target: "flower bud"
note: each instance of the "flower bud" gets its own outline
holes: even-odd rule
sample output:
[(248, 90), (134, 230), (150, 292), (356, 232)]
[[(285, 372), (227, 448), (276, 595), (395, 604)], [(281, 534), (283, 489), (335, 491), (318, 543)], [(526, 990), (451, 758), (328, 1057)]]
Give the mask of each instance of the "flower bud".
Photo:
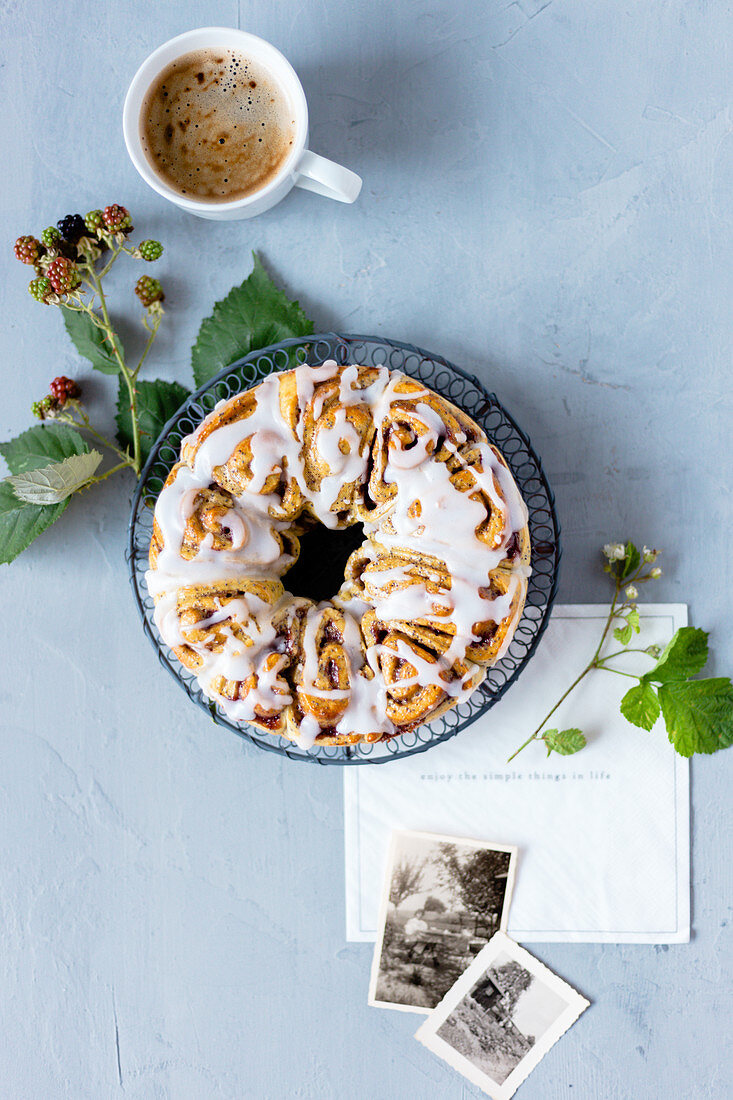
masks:
[(662, 571), (660, 567), (654, 567), (650, 572), (650, 576), (656, 579), (662, 575)]
[(631, 600), (635, 600), (638, 596), (638, 591), (636, 587), (632, 585), (628, 585), (625, 591), (626, 597)]
[(608, 544), (604, 544), (603, 551), (604, 556), (610, 561), (618, 560), (622, 560), (626, 557), (626, 552), (624, 544), (620, 543)]

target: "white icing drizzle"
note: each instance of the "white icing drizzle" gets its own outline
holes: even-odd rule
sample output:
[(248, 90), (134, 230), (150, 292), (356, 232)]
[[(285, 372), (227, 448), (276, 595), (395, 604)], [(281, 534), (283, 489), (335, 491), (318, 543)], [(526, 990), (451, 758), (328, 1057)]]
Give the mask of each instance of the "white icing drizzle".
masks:
[[(346, 407), (339, 407), (334, 414), (334, 422), (332, 426), (320, 430), (316, 437), (316, 448), (320, 457), (326, 462), (330, 475), (323, 477), (318, 493), (314, 494), (329, 510), (333, 508), (344, 484), (354, 481), (362, 482), (366, 469), (366, 462), (364, 456), (360, 454), (361, 438), (352, 422), (348, 420)], [(342, 448), (342, 444), (346, 446), (346, 452)]]
[[(477, 623), (510, 621), (496, 660), (505, 653), (522, 609), (527, 567), (514, 562), (505, 594), (487, 597), (491, 572), (505, 563), (510, 540), (525, 527), (528, 513), (508, 468), (486, 441), (471, 443), (471, 465), (461, 458), (466, 434), (453, 429), (453, 440), (446, 439), (446, 426), (427, 389), (396, 392), (406, 376), (378, 366), (371, 384), (359, 390), (359, 368), (328, 361), (318, 367), (300, 366), (293, 372), (298, 405), (296, 423), (292, 428), (283, 417), (280, 401), (282, 375), (271, 375), (256, 388), (251, 415), (216, 428), (199, 443), (225, 403), (221, 403), (183, 443), (195, 453), (192, 467), (182, 466), (157, 500), (155, 515), (162, 538), (155, 569), (145, 574), (149, 590), (156, 600), (155, 623), (168, 646), (192, 648), (201, 662), (196, 674), (201, 686), (235, 721), (280, 714), (294, 699), (283, 673), (289, 662), (273, 624), (274, 615), (308, 605), (303, 632), (299, 693), (344, 705), (332, 729), (341, 736), (400, 732), (389, 717), (390, 693), (380, 666), (384, 657), (408, 662), (415, 673), (395, 681), (395, 690), (437, 688), (453, 701), (472, 692), (482, 671), (466, 658), (467, 650), (481, 639), (473, 631)], [(335, 507), (344, 484), (366, 484), (369, 452), (348, 412), (356, 406), (367, 406), (376, 430), (373, 451), (384, 453), (382, 479), (397, 489), (387, 508), (366, 526), (368, 555), (377, 563), (385, 550), (420, 555), (422, 574), (436, 561), (429, 576), (440, 588), (432, 593), (411, 562), (364, 571), (365, 600), (343, 593), (318, 608), (285, 593), (274, 605), (246, 590), (246, 578), (271, 580), (285, 572), (293, 560), (284, 551), (279, 534), (291, 525), (278, 494), (262, 492), (273, 472), (295, 481), (314, 516), (329, 528), (339, 525)], [(251, 453), (250, 478), (217, 521), (231, 544), (226, 549), (214, 550), (214, 534), (206, 533), (194, 558), (183, 558), (184, 533), (202, 492), (217, 482), (216, 473), (249, 438)], [(422, 621), (454, 629), (447, 651), (432, 661), (420, 656), (395, 627), (388, 644), (365, 645), (360, 618), (372, 607), (383, 624)], [(343, 632), (338, 640), (348, 669), (348, 688), (320, 689), (317, 635), (325, 608), (338, 608)], [(213, 585), (240, 580), (245, 591), (228, 600), (220, 599), (216, 610), (192, 626), (181, 626), (179, 592), (194, 585)], [(475, 487), (463, 493), (452, 483), (449, 465), (434, 458), (441, 445), (470, 470)], [(314, 424), (310, 445), (325, 469), (317, 488), (307, 485), (304, 466), (305, 423)], [(385, 453), (384, 435), (399, 414), (401, 402), (421, 430), (403, 446), (399, 433), (391, 433)], [(491, 548), (475, 534), (488, 517), (479, 493), (501, 514), (501, 534)], [(311, 747), (323, 727), (313, 715), (304, 713), (293, 736), (303, 748)], [(243, 699), (227, 700), (216, 690), (220, 678), (248, 687)], [(191, 640), (194, 632), (204, 632), (204, 639)], [(322, 384), (338, 379), (337, 387)]]
[[(365, 648), (359, 621), (343, 602), (340, 609), (343, 620), (343, 634), (341, 645), (347, 663), (348, 689), (325, 690), (317, 687), (315, 683), (319, 672), (317, 634), (324, 611), (331, 605), (323, 603), (309, 610), (306, 619), (303, 643), (305, 654), (299, 691), (308, 696), (336, 701), (346, 701), (346, 708), (332, 727), (337, 734), (364, 736), (379, 732), (394, 734), (395, 728), (387, 714), (387, 690), (374, 658), (379, 647)], [(366, 674), (370, 667), (374, 675), (370, 676)]]
[(378, 616), (384, 622), (403, 620), (432, 619), (450, 614), (453, 605), (449, 592), (429, 593), (423, 580), (415, 579), (409, 572), (409, 566), (402, 565), (378, 570), (369, 570), (365, 579), (366, 587)]
[[(287, 662), (286, 655), (277, 653), (275, 645), (277, 636), (273, 621), (274, 614), (290, 605), (290, 598), (283, 596), (274, 606), (251, 592), (222, 604), (216, 612), (188, 627), (181, 625), (177, 605), (178, 593), (167, 594), (156, 603), (155, 620), (164, 641), (173, 646), (187, 646), (195, 652), (200, 662), (196, 677), (202, 689), (210, 698), (214, 698), (231, 719), (247, 721), (281, 711), (292, 699), (288, 684), (280, 675)], [(244, 684), (253, 677), (244, 698), (230, 700), (217, 690), (216, 682), (222, 677), (231, 682)], [(190, 634), (215, 625), (218, 637), (225, 640), (213, 649), (214, 636), (210, 635), (203, 641), (194, 641)], [(235, 625), (241, 628), (246, 639), (238, 638), (234, 631)]]
[[(476, 487), (469, 493), (458, 491), (450, 480), (451, 474), (447, 464), (431, 460), (430, 451), (436, 449), (444, 428), (442, 420), (432, 408), (419, 401), (412, 414), (427, 430), (409, 450), (400, 451), (398, 438), (391, 435), (384, 480), (397, 486), (393, 509), (373, 525), (365, 524), (365, 529), (375, 544), (398, 552), (402, 547), (442, 562), (450, 578), (450, 592), (441, 595), (441, 602), (449, 607), (455, 634), (440, 663), (444, 668), (465, 660), (466, 650), (476, 639), (474, 624), (485, 621), (501, 622), (508, 615), (521, 580), (513, 574), (506, 594), (491, 599), (480, 592), (490, 584), (489, 574), (504, 561), (509, 540), (527, 524), (527, 510), (510, 473), (488, 443), (478, 442), (471, 447), (480, 457), (482, 469), (470, 466)], [(379, 618), (388, 622), (392, 619), (437, 619), (433, 608), (434, 596), (422, 585), (410, 584), (409, 563), (402, 567), (401, 574), (402, 594), (380, 594), (367, 587)], [(482, 490), (503, 516), (503, 536), (492, 550), (475, 533), (486, 518), (485, 508), (475, 490)], [(418, 672), (418, 683), (439, 685), (440, 670), (431, 667), (427, 681), (425, 669)], [(404, 460), (419, 446), (425, 457), (418, 463)], [(461, 461), (457, 445), (443, 439), (443, 445)], [(389, 414), (377, 423), (377, 433), (383, 432), (383, 421), (390, 421)]]
[(258, 503), (266, 499), (250, 493), (246, 502), (240, 498), (228, 512), (224, 523), (232, 532), (235, 548), (217, 551), (212, 547), (213, 535), (207, 535), (194, 558), (187, 560), (181, 553), (187, 522), (193, 513), (197, 494), (208, 487), (212, 477), (200, 473), (197, 468), (181, 467), (172, 483), (162, 490), (156, 503), (155, 516), (163, 538), (163, 546), (159, 553), (155, 569), (146, 572), (146, 584), (154, 598), (175, 589), (196, 584), (211, 584), (244, 576), (255, 570), (262, 574), (284, 572), (292, 559), (284, 553), (276, 532), (284, 528), (286, 524), (274, 522)]
[(321, 731), (321, 727), (317, 719), (312, 715), (307, 714), (302, 717), (297, 730), (293, 735), (292, 739), (303, 749), (308, 750), (314, 746), (318, 736)]

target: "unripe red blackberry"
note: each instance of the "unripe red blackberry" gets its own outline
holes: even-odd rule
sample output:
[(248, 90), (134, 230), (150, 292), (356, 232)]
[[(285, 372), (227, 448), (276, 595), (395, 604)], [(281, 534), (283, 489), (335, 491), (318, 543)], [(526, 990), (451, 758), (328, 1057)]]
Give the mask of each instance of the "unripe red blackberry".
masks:
[(144, 275), (139, 278), (135, 286), (135, 293), (145, 307), (150, 307), (154, 302), (164, 301), (164, 294), (160, 282), (150, 276)]
[(60, 407), (64, 406), (68, 400), (78, 398), (81, 393), (81, 389), (75, 381), (65, 376), (60, 376), (53, 379), (50, 384), (50, 391)]
[(18, 238), (15, 243), (14, 250), (17, 259), (26, 264), (35, 264), (39, 258), (41, 253), (41, 246), (39, 241), (34, 237), (30, 235), (26, 235)]
[(66, 294), (77, 287), (80, 282), (80, 276), (75, 264), (66, 257), (59, 256), (48, 265), (47, 276), (54, 290), (59, 294)]
[(115, 232), (123, 231), (132, 227), (131, 217), (126, 208), (118, 204), (113, 204), (105, 207), (102, 216), (104, 224), (108, 230)]

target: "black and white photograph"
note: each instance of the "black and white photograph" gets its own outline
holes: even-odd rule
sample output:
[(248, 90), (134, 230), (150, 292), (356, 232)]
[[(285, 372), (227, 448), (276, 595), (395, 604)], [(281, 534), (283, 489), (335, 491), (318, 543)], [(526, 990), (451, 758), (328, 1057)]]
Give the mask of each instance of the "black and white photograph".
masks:
[(480, 841), (414, 831), (395, 831), (392, 835), (387, 861), (369, 992), (369, 1004), (404, 1011), (430, 1013), (498, 929), (505, 930), (516, 871), (517, 848)]
[(496, 1100), (508, 1100), (533, 1068), (588, 1005), (588, 1001), (502, 932), (497, 932), (416, 1034), (416, 1038)]

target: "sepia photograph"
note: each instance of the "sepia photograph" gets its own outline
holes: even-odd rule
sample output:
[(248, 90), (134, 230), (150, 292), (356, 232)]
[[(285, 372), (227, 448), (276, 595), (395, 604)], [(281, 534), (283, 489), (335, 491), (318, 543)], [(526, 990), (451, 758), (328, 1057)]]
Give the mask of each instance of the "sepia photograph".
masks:
[(416, 1038), (496, 1100), (508, 1100), (549, 1049), (588, 1006), (589, 1002), (503, 933), (498, 931), (416, 1034)]
[(505, 930), (516, 870), (517, 848), (479, 841), (414, 831), (394, 831), (389, 847), (369, 993), (369, 1005), (405, 1011), (429, 1013), (440, 1001), (498, 929)]

